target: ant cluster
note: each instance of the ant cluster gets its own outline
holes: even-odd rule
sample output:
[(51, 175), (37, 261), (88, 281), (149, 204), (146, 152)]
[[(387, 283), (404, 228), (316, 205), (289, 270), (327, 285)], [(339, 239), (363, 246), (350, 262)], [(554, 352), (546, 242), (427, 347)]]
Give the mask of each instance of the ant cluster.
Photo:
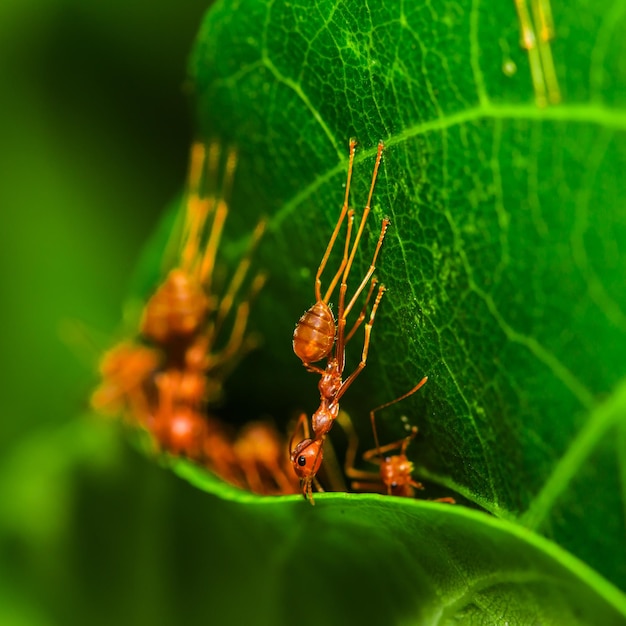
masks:
[[(219, 296), (213, 292), (213, 275), (223, 227), (228, 213), (228, 198), (238, 158), (234, 150), (227, 151), (223, 160), (219, 144), (195, 143), (192, 148), (181, 238), (175, 266), (155, 290), (143, 309), (138, 335), (134, 340), (121, 342), (105, 354), (100, 365), (101, 383), (92, 395), (91, 404), (98, 412), (124, 415), (127, 420), (149, 432), (158, 450), (185, 457), (202, 464), (230, 483), (260, 494), (297, 493), (297, 481), (289, 468), (285, 442), (273, 424), (263, 421), (249, 423), (238, 432), (207, 412), (221, 397), (223, 380), (253, 344), (246, 331), (251, 301), (262, 287), (265, 279), (262, 273), (253, 277), (246, 297), (238, 298), (249, 272), (252, 253), (264, 230), (264, 221), (253, 232), (249, 250), (241, 260), (223, 294)], [(224, 163), (221, 185), (216, 183), (222, 159)]]
[[(222, 395), (222, 383), (239, 359), (254, 346), (246, 332), (251, 302), (266, 280), (261, 272), (250, 279), (247, 296), (239, 297), (249, 274), (252, 254), (263, 232), (265, 223), (261, 221), (253, 232), (249, 249), (240, 261), (221, 297), (214, 293), (214, 271), (237, 160), (236, 151), (228, 150), (224, 156), (218, 143), (195, 143), (192, 148), (181, 237), (175, 264), (145, 304), (136, 338), (119, 343), (103, 356), (100, 366), (102, 381), (90, 400), (98, 412), (124, 415), (129, 422), (148, 431), (158, 451), (185, 457), (203, 465), (228, 482), (258, 494), (301, 494), (313, 504), (313, 488), (324, 491), (317, 478), (323, 459), (324, 445), (334, 423), (338, 420), (349, 438), (344, 467), (353, 491), (370, 491), (408, 497), (423, 486), (412, 478), (413, 466), (405, 452), (418, 432), (416, 426), (401, 440), (380, 446), (374, 414), (412, 395), (426, 383), (426, 377), (405, 394), (370, 411), (375, 448), (364, 452), (363, 459), (380, 467), (377, 474), (355, 468), (358, 440), (350, 419), (340, 409), (340, 400), (366, 366), (372, 329), (386, 288), (373, 277), (390, 219), (382, 219), (378, 238), (369, 266), (354, 292), (348, 295), (348, 282), (369, 213), (384, 146), (379, 143), (366, 204), (355, 232), (355, 212), (349, 205), (356, 141), (350, 141), (348, 172), (343, 206), (315, 276), (315, 303), (299, 320), (293, 334), (293, 350), (308, 371), (319, 375), (320, 405), (309, 421), (306, 414), (300, 415), (288, 446), (272, 423), (255, 420), (237, 431), (210, 412)], [(321, 280), (345, 221), (345, 237), (341, 261), (323, 294)], [(345, 379), (346, 348), (362, 325), (364, 330), (360, 361)], [(355, 320), (349, 326), (348, 318), (364, 293), (364, 301)], [(338, 292), (336, 319), (329, 301)], [(294, 447), (297, 434), (303, 435)], [(325, 367), (315, 365), (325, 359)]]
[[(320, 406), (311, 416), (311, 428), (306, 414), (301, 414), (290, 442), (290, 456), (293, 468), (300, 481), (303, 496), (313, 504), (313, 486), (323, 491), (317, 477), (323, 458), (323, 448), (328, 434), (338, 416), (350, 439), (345, 464), (346, 476), (352, 480), (351, 486), (354, 491), (380, 491), (389, 495), (412, 496), (415, 488), (424, 488), (412, 478), (413, 466), (406, 456), (406, 450), (410, 442), (417, 434), (417, 428), (413, 427), (409, 435), (402, 440), (380, 447), (375, 424), (375, 413), (410, 396), (425, 384), (428, 378), (423, 378), (413, 389), (396, 399), (370, 411), (371, 422), (376, 448), (365, 452), (362, 458), (379, 466), (379, 474), (359, 470), (354, 467), (357, 443), (356, 433), (346, 415), (340, 413), (339, 401), (366, 366), (371, 334), (377, 311), (386, 288), (373, 276), (377, 260), (389, 223), (388, 217), (382, 220), (380, 232), (369, 268), (351, 297), (347, 300), (348, 280), (369, 212), (384, 146), (379, 143), (367, 201), (353, 242), (352, 235), (355, 213), (349, 206), (349, 198), (356, 143), (353, 139), (350, 143), (349, 161), (345, 195), (341, 212), (317, 271), (315, 282), (316, 303), (298, 320), (293, 336), (293, 349), (307, 370), (319, 375)], [(347, 221), (342, 260), (322, 298), (321, 279), (344, 222)], [(366, 318), (361, 359), (355, 369), (344, 380), (345, 356), (346, 347)], [(351, 327), (347, 331), (347, 318), (369, 283), (362, 309)], [(328, 303), (339, 284), (336, 320)], [(368, 318), (367, 310), (374, 291), (376, 295)], [(304, 436), (294, 447), (295, 436), (301, 430)], [(326, 358), (326, 366), (322, 368), (314, 364)], [(395, 449), (399, 449), (399, 454), (389, 455)]]

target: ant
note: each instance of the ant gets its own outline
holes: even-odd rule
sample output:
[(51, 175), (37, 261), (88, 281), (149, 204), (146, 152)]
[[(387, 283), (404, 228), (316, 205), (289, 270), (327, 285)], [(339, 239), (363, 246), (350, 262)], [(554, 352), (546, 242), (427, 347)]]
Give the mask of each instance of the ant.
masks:
[[(348, 208), (350, 187), (356, 142), (351, 139), (345, 196), (341, 212), (317, 271), (315, 282), (316, 303), (302, 316), (296, 326), (293, 337), (293, 349), (307, 370), (319, 374), (320, 406), (310, 419), (314, 437), (310, 436), (306, 413), (300, 416), (290, 442), (290, 456), (293, 468), (301, 483), (302, 495), (313, 504), (312, 484), (321, 489), (316, 477), (322, 461), (324, 441), (339, 412), (339, 401), (366, 365), (371, 332), (377, 310), (385, 290), (384, 284), (379, 286), (365, 330), (361, 360), (354, 371), (343, 381), (345, 362), (345, 347), (365, 318), (367, 307), (378, 281), (373, 277), (377, 258), (382, 245), (389, 222), (388, 218), (383, 219), (377, 244), (368, 270), (352, 297), (346, 305), (347, 281), (370, 209), (371, 201), (382, 156), (383, 142), (379, 143), (368, 197), (355, 238), (350, 247), (355, 210)], [(321, 276), (326, 266), (342, 225), (347, 216), (347, 229), (342, 261), (322, 298)], [(347, 317), (371, 278), (371, 283), (361, 312), (350, 330), (346, 332)], [(336, 321), (328, 302), (340, 282), (337, 315)], [(293, 441), (301, 426), (305, 437), (293, 448)], [(325, 358), (327, 362), (325, 369), (312, 364)]]
[[(418, 426), (412, 426), (408, 435), (398, 441), (382, 446), (379, 442), (375, 421), (376, 413), (405, 399), (417, 392), (427, 381), (429, 377), (424, 377), (417, 385), (404, 394), (371, 410), (370, 417), (375, 447), (363, 453), (363, 460), (379, 465), (379, 473), (356, 469), (354, 464), (358, 442), (358, 438), (350, 420), (344, 412), (340, 417), (340, 423), (348, 435), (349, 443), (345, 461), (345, 472), (348, 478), (352, 479), (351, 488), (356, 491), (371, 491), (378, 492), (382, 490), (388, 494), (403, 497), (414, 497), (416, 489), (423, 490), (424, 486), (413, 478), (414, 464), (407, 458), (406, 451), (408, 446), (418, 433)], [(455, 504), (455, 499), (447, 497), (443, 497), (433, 501)], [(395, 450), (399, 450), (399, 454), (386, 455)]]
[[(208, 153), (204, 144), (197, 141), (192, 147), (185, 217), (179, 263), (170, 272), (146, 304), (141, 321), (141, 335), (160, 345), (169, 345), (170, 357), (195, 361), (192, 365), (206, 371), (224, 364), (240, 352), (245, 342), (245, 332), (249, 310), (249, 300), (263, 287), (264, 275), (258, 275), (254, 280), (249, 298), (238, 305), (230, 336), (224, 348), (215, 354), (211, 352), (222, 326), (232, 309), (234, 301), (250, 267), (250, 257), (264, 230), (265, 222), (261, 220), (253, 233), (250, 249), (237, 268), (224, 295), (218, 298), (211, 291), (214, 267), (224, 225), (228, 212), (227, 198), (231, 189), (237, 158), (234, 148), (228, 151), (219, 195), (215, 193), (201, 194), (204, 169), (208, 178), (217, 171), (221, 147), (215, 142), (210, 145)], [(184, 354), (175, 355), (177, 349)], [(204, 243), (205, 230), (208, 234)], [(203, 243), (206, 248), (201, 252)]]

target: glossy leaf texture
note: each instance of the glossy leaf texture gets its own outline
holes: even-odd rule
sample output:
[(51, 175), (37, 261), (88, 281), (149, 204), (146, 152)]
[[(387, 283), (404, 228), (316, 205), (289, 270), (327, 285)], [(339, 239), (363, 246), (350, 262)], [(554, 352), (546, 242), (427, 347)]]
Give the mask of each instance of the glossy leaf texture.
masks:
[[(253, 321), (265, 343), (234, 375), (228, 387), (230, 408), (251, 418), (268, 412), (285, 424), (295, 411), (316, 409), (316, 377), (304, 371), (290, 349), (293, 324), (313, 300), (313, 277), (343, 200), (349, 137), (359, 140), (351, 203), (360, 213), (366, 197), (377, 143), (382, 139), (386, 147), (367, 232), (353, 276), (364, 274), (383, 215), (392, 220), (376, 274), (389, 287), (375, 323), (366, 372), (342, 401), (366, 441), (369, 408), (402, 394), (426, 374), (430, 381), (419, 394), (381, 415), (381, 439), (391, 442), (402, 434), (401, 412), (420, 427), (420, 436), (410, 451), (420, 477), (462, 495), (495, 516), (367, 496), (353, 499), (320, 496), (320, 507), (302, 514), (310, 523), (284, 551), (303, 551), (303, 595), (329, 572), (313, 550), (317, 537), (344, 533), (341, 517), (325, 519), (323, 511), (344, 506), (346, 526), (362, 518), (372, 541), (408, 541), (407, 536), (419, 537), (405, 556), (419, 569), (424, 558), (442, 568), (433, 592), (461, 623), (480, 623), (481, 610), (516, 612), (516, 606), (534, 607), (509, 623), (598, 623), (576, 608), (580, 584), (597, 580), (577, 560), (567, 560), (575, 585), (551, 568), (541, 559), (553, 558), (552, 548), (538, 556), (522, 547), (534, 532), (547, 538), (626, 590), (625, 492), (626, 488), (626, 224), (623, 207), (626, 190), (626, 90), (625, 41), (626, 14), (621, 3), (553, 4), (556, 39), (550, 43), (563, 102), (537, 107), (527, 52), (520, 47), (520, 26), (513, 2), (373, 3), (322, 1), (316, 3), (244, 1), (217, 3), (206, 16), (190, 64), (200, 132), (239, 145), (240, 157), (225, 255), (234, 261), (259, 215), (268, 215), (268, 232), (256, 260), (272, 277), (255, 306)], [(422, 593), (424, 582), (412, 579), (385, 554), (384, 542), (370, 553), (380, 584), (397, 581), (398, 597), (410, 604)], [(458, 576), (471, 589), (497, 589), (492, 599), (471, 592), (471, 602), (456, 604), (453, 580)], [(624, 597), (603, 581), (605, 608), (619, 606), (624, 620)], [(410, 532), (390, 540), (387, 530), (400, 518)], [(543, 574), (566, 592), (566, 603), (541, 582)], [(347, 353), (350, 368), (361, 355), (356, 338)], [(557, 618), (567, 604), (573, 621)], [(482, 547), (487, 566), (475, 567)], [(213, 481), (209, 490), (232, 496)], [(521, 591), (514, 581), (529, 576)], [(615, 613), (601, 623), (619, 623)], [(509, 563), (521, 565), (510, 577)]]

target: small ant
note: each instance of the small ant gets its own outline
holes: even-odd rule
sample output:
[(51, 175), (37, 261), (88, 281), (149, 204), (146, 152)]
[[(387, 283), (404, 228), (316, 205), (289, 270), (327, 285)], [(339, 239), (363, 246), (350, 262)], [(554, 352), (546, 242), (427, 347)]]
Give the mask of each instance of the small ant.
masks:
[[(312, 416), (310, 423), (315, 437), (311, 438), (306, 414), (301, 414), (290, 442), (290, 456), (293, 468), (301, 483), (302, 493), (313, 505), (312, 484), (320, 488), (316, 476), (323, 458), (323, 443), (339, 412), (339, 401), (366, 365), (371, 331), (378, 307), (385, 291), (384, 285), (380, 285), (366, 325), (361, 360), (354, 371), (343, 381), (345, 362), (345, 347), (365, 318), (367, 306), (378, 282), (373, 277), (377, 257), (382, 245), (389, 222), (387, 218), (383, 219), (378, 240), (370, 266), (351, 299), (346, 305), (347, 281), (370, 209), (371, 201), (382, 156), (383, 142), (379, 143), (368, 197), (354, 241), (350, 247), (352, 229), (354, 220), (354, 210), (348, 208), (350, 187), (356, 142), (351, 139), (345, 196), (341, 212), (317, 271), (315, 283), (316, 302), (300, 319), (296, 326), (293, 337), (293, 349), (308, 371), (319, 374), (320, 406)], [(347, 219), (347, 229), (342, 261), (323, 297), (321, 290), (321, 278), (346, 215)], [(371, 282), (362, 311), (350, 330), (346, 333), (347, 317), (371, 278)], [(329, 305), (329, 300), (340, 280), (337, 316), (336, 322)], [(294, 437), (302, 426), (304, 438), (293, 448)], [(325, 370), (312, 364), (325, 358), (327, 362)]]
[[(358, 439), (351, 422), (344, 412), (339, 418), (341, 425), (349, 436), (349, 443), (345, 461), (345, 472), (348, 478), (352, 479), (351, 488), (356, 491), (375, 492), (383, 491), (390, 495), (405, 497), (413, 497), (416, 489), (423, 490), (424, 486), (413, 478), (414, 465), (405, 454), (408, 446), (418, 433), (418, 427), (412, 426), (408, 435), (397, 441), (380, 447), (375, 421), (375, 414), (379, 411), (395, 404), (407, 398), (417, 392), (429, 379), (425, 376), (415, 387), (399, 397), (370, 410), (370, 417), (375, 447), (363, 453), (362, 459), (379, 466), (379, 473), (356, 469), (354, 465), (358, 443)], [(454, 498), (438, 498), (437, 502), (455, 503)], [(399, 454), (386, 455), (395, 450), (399, 450)]]

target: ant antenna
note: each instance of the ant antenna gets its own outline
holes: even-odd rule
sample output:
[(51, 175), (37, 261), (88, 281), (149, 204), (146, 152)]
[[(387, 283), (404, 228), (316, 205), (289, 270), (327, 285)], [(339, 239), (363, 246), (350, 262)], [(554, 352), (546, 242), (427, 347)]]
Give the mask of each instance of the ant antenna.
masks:
[(375, 413), (407, 398), (419, 390), (427, 381), (429, 377), (424, 377), (417, 385), (407, 392), (394, 400), (387, 402), (371, 410), (370, 415), (375, 444), (379, 455), (380, 455), (380, 446), (375, 423)]

